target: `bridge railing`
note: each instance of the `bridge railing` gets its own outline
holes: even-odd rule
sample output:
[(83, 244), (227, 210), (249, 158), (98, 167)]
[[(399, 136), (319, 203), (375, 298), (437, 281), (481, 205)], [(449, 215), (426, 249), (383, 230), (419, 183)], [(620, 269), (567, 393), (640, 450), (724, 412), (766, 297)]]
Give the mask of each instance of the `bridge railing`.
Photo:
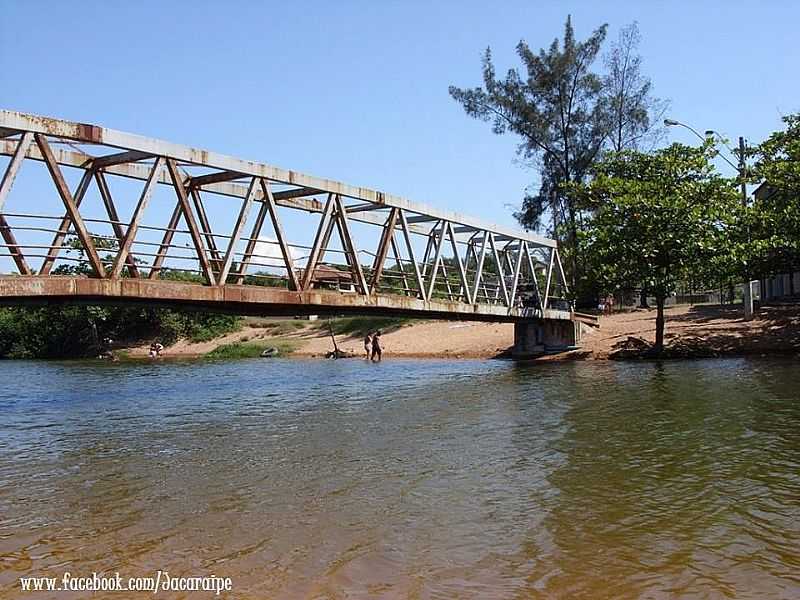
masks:
[(21, 275), (55, 276), (67, 274), (103, 278), (180, 279), (210, 285), (269, 285), (299, 292), (328, 288), (364, 296), (393, 295), (431, 302), (452, 302), (540, 310), (565, 297), (567, 290), (556, 243), (538, 235), (511, 230), (372, 190), (98, 127), (0, 110), (0, 155), (5, 163), (0, 188), (0, 256), (5, 256), (5, 269)]

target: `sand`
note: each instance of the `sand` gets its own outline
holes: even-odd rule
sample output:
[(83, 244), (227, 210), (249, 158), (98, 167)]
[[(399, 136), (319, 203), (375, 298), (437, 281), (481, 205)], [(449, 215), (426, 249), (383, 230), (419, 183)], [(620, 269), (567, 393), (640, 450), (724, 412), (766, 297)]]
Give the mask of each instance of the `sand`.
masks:
[[(800, 306), (763, 307), (752, 322), (743, 321), (740, 306), (727, 307), (700, 305), (673, 307), (666, 310), (666, 344), (674, 349), (685, 350), (685, 355), (730, 355), (784, 352), (800, 352)], [(383, 334), (382, 339), (385, 357), (458, 358), (485, 358), (497, 356), (507, 351), (513, 345), (513, 324), (471, 322), (427, 321), (414, 323)], [(549, 358), (606, 359), (621, 347), (639, 339), (652, 344), (655, 331), (655, 310), (637, 310), (601, 317), (600, 328), (585, 328), (581, 350)], [(268, 328), (244, 327), (241, 331), (226, 335), (209, 342), (193, 343), (182, 340), (165, 350), (164, 357), (186, 357), (203, 355), (224, 344), (274, 339), (274, 332)], [(309, 324), (305, 329), (282, 337), (298, 346), (295, 356), (322, 356), (334, 349), (330, 336), (322, 330)], [(361, 357), (364, 351), (361, 337), (336, 336), (339, 349)], [(127, 349), (130, 357), (146, 357), (150, 348), (149, 343)]]

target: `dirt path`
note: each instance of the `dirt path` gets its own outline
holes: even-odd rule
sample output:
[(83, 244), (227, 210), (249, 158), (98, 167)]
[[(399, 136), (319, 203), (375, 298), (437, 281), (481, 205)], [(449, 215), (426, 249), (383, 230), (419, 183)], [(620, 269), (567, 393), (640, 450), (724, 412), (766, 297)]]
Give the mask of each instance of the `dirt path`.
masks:
[[(672, 307), (666, 310), (665, 342), (667, 346), (684, 349), (690, 354), (739, 354), (800, 351), (800, 308), (796, 306), (774, 307), (763, 307), (752, 321), (744, 321), (741, 306), (696, 305)], [(588, 333), (584, 338), (582, 345), (583, 349), (591, 352), (593, 358), (602, 359), (621, 346), (631, 337), (640, 338), (650, 343), (655, 341), (655, 311), (638, 310), (630, 313), (621, 313), (601, 318), (601, 327)]]

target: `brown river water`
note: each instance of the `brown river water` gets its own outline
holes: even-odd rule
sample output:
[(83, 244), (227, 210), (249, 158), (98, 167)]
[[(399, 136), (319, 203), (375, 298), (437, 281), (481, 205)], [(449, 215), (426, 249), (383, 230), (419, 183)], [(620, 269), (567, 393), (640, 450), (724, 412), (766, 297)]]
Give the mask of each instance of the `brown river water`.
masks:
[(387, 361), (378, 366), (360, 361), (265, 360), (107, 364), (88, 362), (0, 362), (0, 598), (212, 598), (209, 592), (110, 593), (22, 592), (19, 577), (120, 572), (125, 577), (151, 576), (159, 568), (173, 576), (218, 576), (232, 579), (230, 598), (800, 598), (800, 363), (794, 358), (622, 364), (595, 362), (527, 366), (503, 361)]

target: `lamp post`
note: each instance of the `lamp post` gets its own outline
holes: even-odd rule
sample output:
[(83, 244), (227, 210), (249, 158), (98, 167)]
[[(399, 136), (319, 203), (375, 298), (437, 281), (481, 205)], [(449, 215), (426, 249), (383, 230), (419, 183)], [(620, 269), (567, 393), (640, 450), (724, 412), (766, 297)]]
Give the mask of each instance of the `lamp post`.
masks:
[[(739, 136), (738, 165), (729, 160), (725, 155), (720, 153), (719, 156), (733, 168), (738, 172), (741, 183), (741, 195), (743, 207), (747, 207), (746, 169), (745, 154), (746, 147), (744, 138)], [(751, 320), (753, 317), (753, 305), (752, 280), (747, 280), (744, 285), (743, 298), (745, 320)], [(715, 137), (724, 143), (723, 138), (715, 130), (705, 130), (706, 137), (701, 135), (695, 129), (684, 123), (671, 119), (664, 119), (664, 126), (680, 126), (689, 130), (705, 142), (708, 137)], [(733, 154), (737, 154), (736, 153), (725, 144), (726, 148)]]

